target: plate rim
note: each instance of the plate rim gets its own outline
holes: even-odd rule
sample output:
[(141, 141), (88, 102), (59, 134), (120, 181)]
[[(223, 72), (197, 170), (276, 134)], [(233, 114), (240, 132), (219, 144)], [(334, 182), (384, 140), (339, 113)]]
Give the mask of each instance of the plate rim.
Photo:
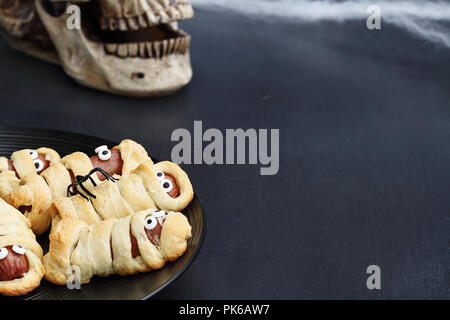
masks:
[[(200, 251), (203, 246), (206, 235), (207, 227), (207, 219), (204, 208), (201, 202), (196, 193), (194, 193), (194, 199), (197, 199), (198, 203), (200, 207), (202, 220), (202, 227), (200, 233), (200, 237), (196, 247), (191, 255), (188, 260), (179, 271), (174, 274), (170, 279), (158, 288), (136, 300), (147, 300), (157, 295), (163, 290), (169, 286), (183, 274), (192, 264), (197, 257)], [(118, 143), (110, 139), (82, 133), (68, 131), (56, 129), (35, 127), (26, 127), (16, 126), (0, 125), (0, 130), (15, 130), (19, 131), (21, 130), (31, 132), (52, 133), (57, 134), (57, 133), (88, 138), (101, 139), (109, 142), (112, 144), (117, 145)], [(159, 161), (157, 157), (150, 157), (154, 160)]]

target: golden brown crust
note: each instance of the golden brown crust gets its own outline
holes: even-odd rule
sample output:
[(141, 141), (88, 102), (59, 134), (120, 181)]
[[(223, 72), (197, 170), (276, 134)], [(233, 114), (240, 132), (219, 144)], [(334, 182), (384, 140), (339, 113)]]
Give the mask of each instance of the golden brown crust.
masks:
[(61, 158), (59, 154), (54, 150), (50, 148), (42, 147), (36, 150), (39, 154), (40, 154), (44, 155), (46, 159), (47, 160), (51, 162), (51, 163), (60, 162)]
[(45, 278), (49, 281), (56, 284), (66, 284), (68, 278), (71, 274), (71, 256), (77, 244), (81, 233), (88, 225), (79, 219), (69, 218), (65, 218), (53, 227), (49, 237), (50, 240), (49, 251), (42, 259), (45, 269)]
[(31, 221), (31, 228), (38, 236), (48, 230), (52, 217), (50, 209), (52, 200), (50, 191), (44, 179), (40, 176), (36, 174), (32, 174), (22, 178), (21, 185), (12, 192), (6, 197), (7, 202), (16, 208), (20, 208), (22, 206), (31, 206), (31, 211), (25, 212), (25, 216)]
[(166, 219), (162, 230), (161, 237), (161, 252), (166, 259), (170, 261), (173, 261), (177, 259), (186, 251), (187, 247), (187, 240), (192, 237), (191, 231), (191, 227), (187, 219), (184, 215), (175, 213), (170, 213)]
[(0, 197), (4, 199), (12, 192), (18, 187), (19, 187), (20, 181), (16, 176), (15, 171), (6, 170), (1, 172), (0, 173)]
[(147, 191), (144, 185), (142, 179), (138, 175), (134, 174), (129, 174), (131, 175), (122, 176), (118, 182), (120, 193), (124, 200), (128, 202), (134, 212), (137, 212), (149, 209), (157, 209), (157, 208), (153, 200)]
[[(11, 160), (14, 167), (15, 171), (11, 171), (9, 167), (4, 166), (8, 163), (8, 159), (2, 157), (0, 171), (0, 197), (16, 208), (23, 206), (32, 208), (26, 214), (32, 224), (32, 229), (37, 234), (41, 234), (47, 230), (50, 224), (50, 220), (52, 215), (51, 208), (51, 198), (61, 195), (61, 184), (65, 183), (58, 180), (53, 173), (55, 168), (59, 163), (60, 157), (58, 153), (52, 149), (48, 148), (40, 148), (36, 150), (26, 149), (14, 152), (11, 156)], [(36, 152), (44, 156), (50, 163), (50, 167), (42, 173), (42, 177), (37, 174), (36, 168), (33, 160), (31, 156), (31, 152)], [(49, 184), (45, 179), (49, 179)]]
[(46, 170), (41, 173), (41, 175), (45, 180), (50, 190), (53, 199), (57, 199), (61, 197), (67, 197), (67, 188), (71, 183), (71, 178), (69, 173), (67, 169), (59, 162), (52, 162)]
[[(85, 176), (94, 168), (90, 159), (85, 153), (79, 152), (75, 152), (62, 158), (61, 162), (67, 169), (73, 171), (74, 177), (79, 176)], [(94, 187), (90, 181), (85, 183), (85, 187), (89, 189)], [(93, 177), (95, 183), (99, 185), (100, 181), (96, 175), (91, 176)]]
[(122, 161), (123, 159), (122, 175), (127, 175), (133, 173), (139, 165), (146, 161), (150, 159), (147, 152), (143, 146), (139, 144), (132, 140), (124, 139), (116, 148), (120, 150)]
[(18, 176), (21, 178), (28, 175), (36, 174), (36, 168), (34, 164), (33, 160), (30, 155), (30, 149), (26, 149), (24, 150), (16, 151), (11, 155), (11, 159)]
[(96, 211), (102, 218), (104, 220), (112, 218), (120, 218), (125, 217), (133, 213), (131, 206), (122, 198), (118, 184), (114, 182), (108, 180), (95, 187), (94, 191), (96, 198), (91, 198), (92, 204)]
[(0, 199), (0, 228), (1, 232), (0, 239), (0, 248), (16, 245), (20, 246), (26, 250), (25, 253), (28, 263), (28, 271), (21, 277), (14, 280), (6, 281), (0, 281), (0, 294), (8, 296), (14, 296), (25, 295), (39, 286), (40, 282), (44, 275), (44, 268), (41, 261), (42, 255), (42, 249), (37, 242), (34, 235), (29, 228), (31, 224), (19, 211), (7, 204), (4, 200)]

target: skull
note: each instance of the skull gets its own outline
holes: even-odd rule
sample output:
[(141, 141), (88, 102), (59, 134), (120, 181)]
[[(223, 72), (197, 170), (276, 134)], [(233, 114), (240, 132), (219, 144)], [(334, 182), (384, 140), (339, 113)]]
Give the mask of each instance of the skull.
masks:
[[(95, 1), (85, 0), (71, 1), (27, 0), (0, 0), (0, 8), (6, 8), (25, 6), (45, 29), (45, 37), (51, 41), (66, 73), (83, 85), (116, 94), (140, 97), (166, 95), (178, 90), (189, 82), (192, 76), (189, 51), (190, 43), (190, 36), (178, 28), (178, 21), (193, 18), (194, 12), (188, 0), (99, 0)], [(24, 33), (19, 26), (11, 27), (6, 12), (12, 12), (4, 9), (0, 15), (0, 24), (8, 35), (21, 36), (27, 40), (36, 34), (32, 27)], [(67, 27), (67, 21), (70, 16), (66, 10), (72, 4), (79, 6), (81, 14), (81, 29), (71, 29)], [(22, 10), (15, 10), (17, 16), (29, 18)], [(23, 19), (26, 25), (29, 20)]]
[(48, 35), (35, 10), (33, 0), (0, 0), (0, 31), (10, 45), (17, 49), (50, 62), (58, 63), (59, 59), (52, 42)]

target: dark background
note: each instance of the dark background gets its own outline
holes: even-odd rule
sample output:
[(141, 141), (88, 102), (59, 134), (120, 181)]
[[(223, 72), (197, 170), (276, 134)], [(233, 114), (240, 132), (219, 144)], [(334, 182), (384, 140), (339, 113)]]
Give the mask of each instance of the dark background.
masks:
[[(135, 139), (147, 147), (152, 156), (168, 160), (173, 146), (169, 136), (177, 128), (193, 129), (193, 120), (202, 120), (204, 128), (280, 128), (280, 170), (277, 176), (261, 177), (258, 166), (184, 166), (208, 215), (208, 231), (202, 251), (188, 271), (157, 297), (163, 299), (202, 299), (419, 298), (450, 298), (450, 248), (450, 50), (414, 38), (404, 32), (386, 24), (381, 31), (367, 31), (365, 21), (343, 24), (301, 24), (250, 20), (242, 16), (197, 10), (197, 18), (180, 26), (193, 35), (192, 59), (195, 76), (188, 87), (168, 98), (137, 100), (112, 96), (76, 85), (61, 69), (9, 49), (4, 41), (0, 40), (0, 125), (26, 126), (59, 129), (93, 135), (117, 141), (125, 137)], [(366, 287), (366, 268), (374, 263), (382, 269), (382, 291), (369, 291)]]

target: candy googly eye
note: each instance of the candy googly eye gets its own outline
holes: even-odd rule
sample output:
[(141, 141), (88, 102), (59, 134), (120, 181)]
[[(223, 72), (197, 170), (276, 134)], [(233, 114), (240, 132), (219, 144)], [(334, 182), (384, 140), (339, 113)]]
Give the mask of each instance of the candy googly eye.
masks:
[(97, 153), (100, 160), (105, 161), (109, 160), (111, 157), (111, 152), (106, 145), (104, 145), (95, 149), (95, 153)]
[(164, 210), (159, 210), (161, 211), (156, 211), (152, 213), (152, 216), (156, 218), (165, 217), (166, 214)]
[(168, 179), (164, 179), (161, 183), (161, 185), (165, 192), (167, 192), (167, 193), (172, 191), (173, 189), (173, 185), (172, 181)]
[(104, 161), (106, 161), (110, 159), (111, 157), (111, 151), (109, 150), (105, 150), (100, 153), (99, 154), (99, 158)]
[(43, 161), (39, 159), (36, 159), (33, 161), (37, 172), (39, 172), (43, 170), (44, 166), (44, 165)]
[(165, 174), (163, 173), (164, 172), (158, 171), (156, 173), (157, 178), (159, 182), (163, 181), (165, 178)]
[(108, 148), (107, 145), (103, 145), (95, 149), (95, 152), (98, 156), (100, 160), (105, 161), (109, 160), (111, 157), (111, 152)]
[(21, 255), (25, 254), (26, 250), (26, 249), (22, 247), (17, 245), (13, 245), (12, 248), (12, 250), (16, 253)]
[(144, 227), (148, 230), (152, 230), (157, 226), (158, 222), (156, 218), (152, 216), (148, 216), (146, 219)]
[(108, 149), (107, 145), (103, 145), (101, 146), (100, 146), (95, 149), (95, 153), (97, 154), (105, 150), (109, 150)]
[(8, 256), (9, 252), (7, 248), (1, 248), (0, 251), (0, 260), (2, 260), (6, 258)]
[(32, 160), (33, 160), (38, 158), (38, 154), (37, 151), (33, 150), (31, 151), (30, 152), (30, 156)]

